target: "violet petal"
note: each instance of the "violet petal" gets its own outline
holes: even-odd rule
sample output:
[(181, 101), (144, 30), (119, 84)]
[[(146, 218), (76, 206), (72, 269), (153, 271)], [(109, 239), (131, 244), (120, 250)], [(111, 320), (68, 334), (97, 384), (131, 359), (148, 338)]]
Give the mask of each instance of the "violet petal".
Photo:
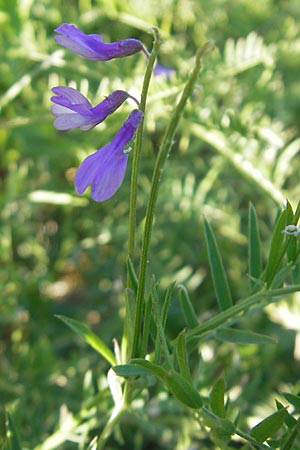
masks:
[(66, 23), (64, 23), (54, 30), (58, 33), (54, 38), (57, 43), (84, 57), (94, 60), (106, 61), (111, 59), (124, 57), (132, 55), (140, 51), (146, 52), (141, 41), (131, 38), (110, 43), (104, 43), (102, 38), (100, 35), (90, 34), (88, 35), (83, 32), (74, 25)]
[(80, 165), (76, 173), (74, 181), (75, 187), (78, 194), (82, 194), (90, 184), (92, 188), (92, 198), (98, 202), (104, 201), (113, 196), (120, 186), (124, 178), (127, 164), (128, 154), (124, 153), (124, 149), (134, 136), (143, 116), (142, 112), (138, 110), (133, 110), (129, 116), (115, 136), (112, 141), (85, 159)]
[(54, 122), (55, 129), (66, 130), (74, 128), (79, 128), (82, 130), (88, 130), (100, 123), (104, 121), (106, 117), (114, 112), (129, 96), (127, 92), (120, 90), (115, 91), (107, 97), (100, 103), (97, 106), (93, 107), (87, 99), (79, 92), (75, 89), (68, 87), (56, 86), (52, 90), (57, 96), (52, 96), (51, 100), (54, 104), (51, 108), (51, 112), (56, 118)]

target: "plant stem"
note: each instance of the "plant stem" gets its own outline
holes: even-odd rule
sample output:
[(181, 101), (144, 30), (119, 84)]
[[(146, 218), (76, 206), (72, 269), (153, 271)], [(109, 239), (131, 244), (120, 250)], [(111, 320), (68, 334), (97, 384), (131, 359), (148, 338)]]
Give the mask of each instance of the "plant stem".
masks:
[(128, 410), (132, 401), (132, 384), (131, 386), (127, 379), (124, 386), (122, 402), (115, 406), (110, 417), (98, 439), (97, 444), (97, 450), (101, 450), (105, 449), (105, 445), (108, 439), (111, 435), (116, 427), (120, 422), (123, 416)]
[(153, 173), (150, 194), (147, 207), (144, 232), (142, 246), (142, 252), (140, 261), (138, 285), (136, 304), (135, 324), (133, 341), (132, 354), (133, 358), (139, 356), (139, 350), (138, 345), (143, 315), (145, 290), (148, 258), (154, 214), (157, 200), (161, 177), (168, 156), (172, 147), (174, 141), (174, 137), (181, 117), (188, 99), (192, 93), (201, 67), (201, 59), (203, 55), (212, 49), (212, 45), (209, 41), (197, 52), (195, 64), (194, 68), (186, 84), (180, 99), (174, 111), (163, 138), (156, 161)]
[(295, 285), (282, 288), (268, 290), (264, 289), (242, 300), (231, 307), (195, 327), (189, 330), (186, 335), (187, 341), (188, 342), (194, 337), (199, 336), (207, 332), (215, 329), (222, 325), (230, 319), (246, 311), (251, 307), (260, 302), (264, 299), (272, 297), (280, 297), (300, 290), (300, 285)]
[[(265, 445), (265, 444), (257, 442), (252, 436), (246, 433), (245, 433), (237, 428), (235, 428), (234, 433), (247, 441), (253, 446), (258, 449), (267, 449), (271, 447)], [(210, 410), (206, 407), (205, 406), (201, 409), (205, 414), (205, 415), (209, 416), (214, 419), (217, 423), (220, 419), (220, 417), (215, 414)]]
[[(144, 117), (137, 131), (133, 156), (130, 197), (129, 216), (128, 254), (132, 261), (134, 256), (135, 242), (136, 214), (137, 192), (137, 185), (140, 161), (141, 157), (144, 122)], [(160, 45), (160, 38), (158, 29), (154, 26), (152, 30), (154, 37), (153, 49), (149, 57), (144, 79), (143, 84), (139, 108), (145, 115), (147, 96), (150, 82), (153, 71), (153, 69), (157, 56)]]
[(124, 404), (119, 407), (114, 409), (110, 418), (99, 437), (97, 444), (97, 450), (103, 450), (104, 448), (105, 443), (112, 433), (116, 425), (120, 422), (121, 418), (125, 412), (126, 410), (126, 404), (125, 406)]

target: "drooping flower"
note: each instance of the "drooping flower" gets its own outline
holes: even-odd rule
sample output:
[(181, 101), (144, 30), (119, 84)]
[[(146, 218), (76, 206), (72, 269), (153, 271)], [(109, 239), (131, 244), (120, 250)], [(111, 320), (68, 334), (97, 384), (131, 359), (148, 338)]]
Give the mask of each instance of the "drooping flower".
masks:
[(78, 91), (70, 87), (57, 86), (51, 89), (56, 95), (50, 98), (53, 103), (55, 103), (51, 108), (51, 112), (56, 118), (53, 125), (59, 130), (66, 130), (74, 128), (79, 128), (82, 130), (88, 130), (105, 120), (106, 117), (116, 111), (127, 98), (132, 98), (127, 92), (120, 90), (115, 91), (107, 97), (100, 103), (97, 106), (93, 107), (87, 99)]
[(128, 156), (128, 149), (126, 152), (126, 146), (133, 138), (137, 129), (141, 122), (144, 113), (137, 109), (132, 111), (124, 123), (111, 142), (110, 142), (85, 159), (80, 165), (76, 173), (74, 182), (77, 193), (82, 194), (90, 184), (92, 188), (91, 193), (93, 199), (98, 202), (104, 201), (113, 196), (120, 186), (124, 178), (125, 174)]
[(142, 51), (147, 54), (148, 53), (141, 42), (139, 40), (132, 38), (121, 40), (111, 43), (105, 43), (100, 35), (96, 34), (86, 34), (79, 29), (75, 25), (64, 23), (54, 30), (54, 31), (58, 33), (54, 38), (57, 43), (86, 58), (94, 60), (105, 61), (117, 58), (122, 58), (136, 53)]

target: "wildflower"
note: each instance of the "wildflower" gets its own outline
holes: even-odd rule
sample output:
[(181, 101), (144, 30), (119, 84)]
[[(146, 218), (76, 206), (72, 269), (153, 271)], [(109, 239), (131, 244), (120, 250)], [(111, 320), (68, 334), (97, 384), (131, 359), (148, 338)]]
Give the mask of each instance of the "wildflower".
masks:
[(91, 184), (92, 190), (92, 198), (96, 201), (100, 202), (108, 199), (113, 196), (120, 186), (124, 178), (125, 174), (128, 156), (128, 149), (126, 152), (126, 146), (132, 140), (144, 114), (138, 109), (132, 111), (124, 123), (111, 142), (110, 142), (85, 159), (79, 167), (76, 173), (74, 182), (77, 193), (82, 194)]
[(64, 23), (54, 30), (54, 31), (60, 34), (54, 37), (54, 38), (57, 43), (86, 58), (94, 60), (105, 61), (117, 58), (122, 58), (136, 53), (142, 51), (148, 55), (148, 53), (141, 42), (141, 41), (132, 38), (121, 40), (111, 43), (105, 43), (100, 35), (96, 34), (90, 34), (88, 35), (83, 32), (74, 25), (66, 23)]
[(289, 224), (291, 225), (287, 225), (283, 231), (282, 229), (282, 233), (289, 236), (300, 236), (300, 226), (295, 226), (297, 225)]
[(108, 115), (113, 113), (127, 98), (131, 97), (127, 92), (120, 90), (115, 91), (107, 97), (100, 103), (97, 106), (93, 107), (87, 99), (78, 91), (70, 87), (57, 86), (51, 89), (56, 95), (51, 97), (51, 101), (55, 103), (51, 108), (51, 111), (56, 118), (53, 125), (59, 130), (66, 130), (74, 128), (79, 128), (82, 130), (88, 130), (105, 120)]

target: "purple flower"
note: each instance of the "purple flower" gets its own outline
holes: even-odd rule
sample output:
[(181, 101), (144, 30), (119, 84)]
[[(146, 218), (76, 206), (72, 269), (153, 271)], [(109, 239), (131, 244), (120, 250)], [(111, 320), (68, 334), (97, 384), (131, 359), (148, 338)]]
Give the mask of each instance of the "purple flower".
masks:
[(56, 95), (51, 97), (51, 101), (55, 103), (51, 108), (51, 112), (56, 118), (53, 125), (59, 130), (66, 130), (74, 128), (79, 128), (82, 130), (88, 130), (105, 120), (108, 115), (113, 113), (127, 98), (131, 97), (127, 92), (120, 90), (115, 91), (107, 97), (100, 103), (97, 106), (93, 107), (87, 99), (77, 90), (70, 87), (57, 86), (51, 89)]
[(115, 58), (120, 58), (135, 54), (140, 51), (142, 51), (147, 54), (147, 52), (140, 40), (131, 38), (129, 39), (121, 40), (111, 43), (104, 43), (102, 37), (97, 34), (91, 34), (87, 35), (75, 26), (67, 23), (64, 23), (54, 30), (58, 35), (54, 37), (55, 41), (59, 44), (88, 59), (106, 61)]
[(133, 138), (137, 129), (141, 122), (143, 115), (141, 111), (137, 109), (131, 112), (129, 116), (115, 136), (112, 141), (107, 144), (85, 159), (80, 165), (76, 173), (74, 182), (77, 193), (81, 194), (91, 185), (92, 189), (91, 193), (94, 200), (98, 202), (104, 201), (113, 196), (120, 186), (124, 178), (125, 174), (128, 156), (128, 152), (125, 148)]

